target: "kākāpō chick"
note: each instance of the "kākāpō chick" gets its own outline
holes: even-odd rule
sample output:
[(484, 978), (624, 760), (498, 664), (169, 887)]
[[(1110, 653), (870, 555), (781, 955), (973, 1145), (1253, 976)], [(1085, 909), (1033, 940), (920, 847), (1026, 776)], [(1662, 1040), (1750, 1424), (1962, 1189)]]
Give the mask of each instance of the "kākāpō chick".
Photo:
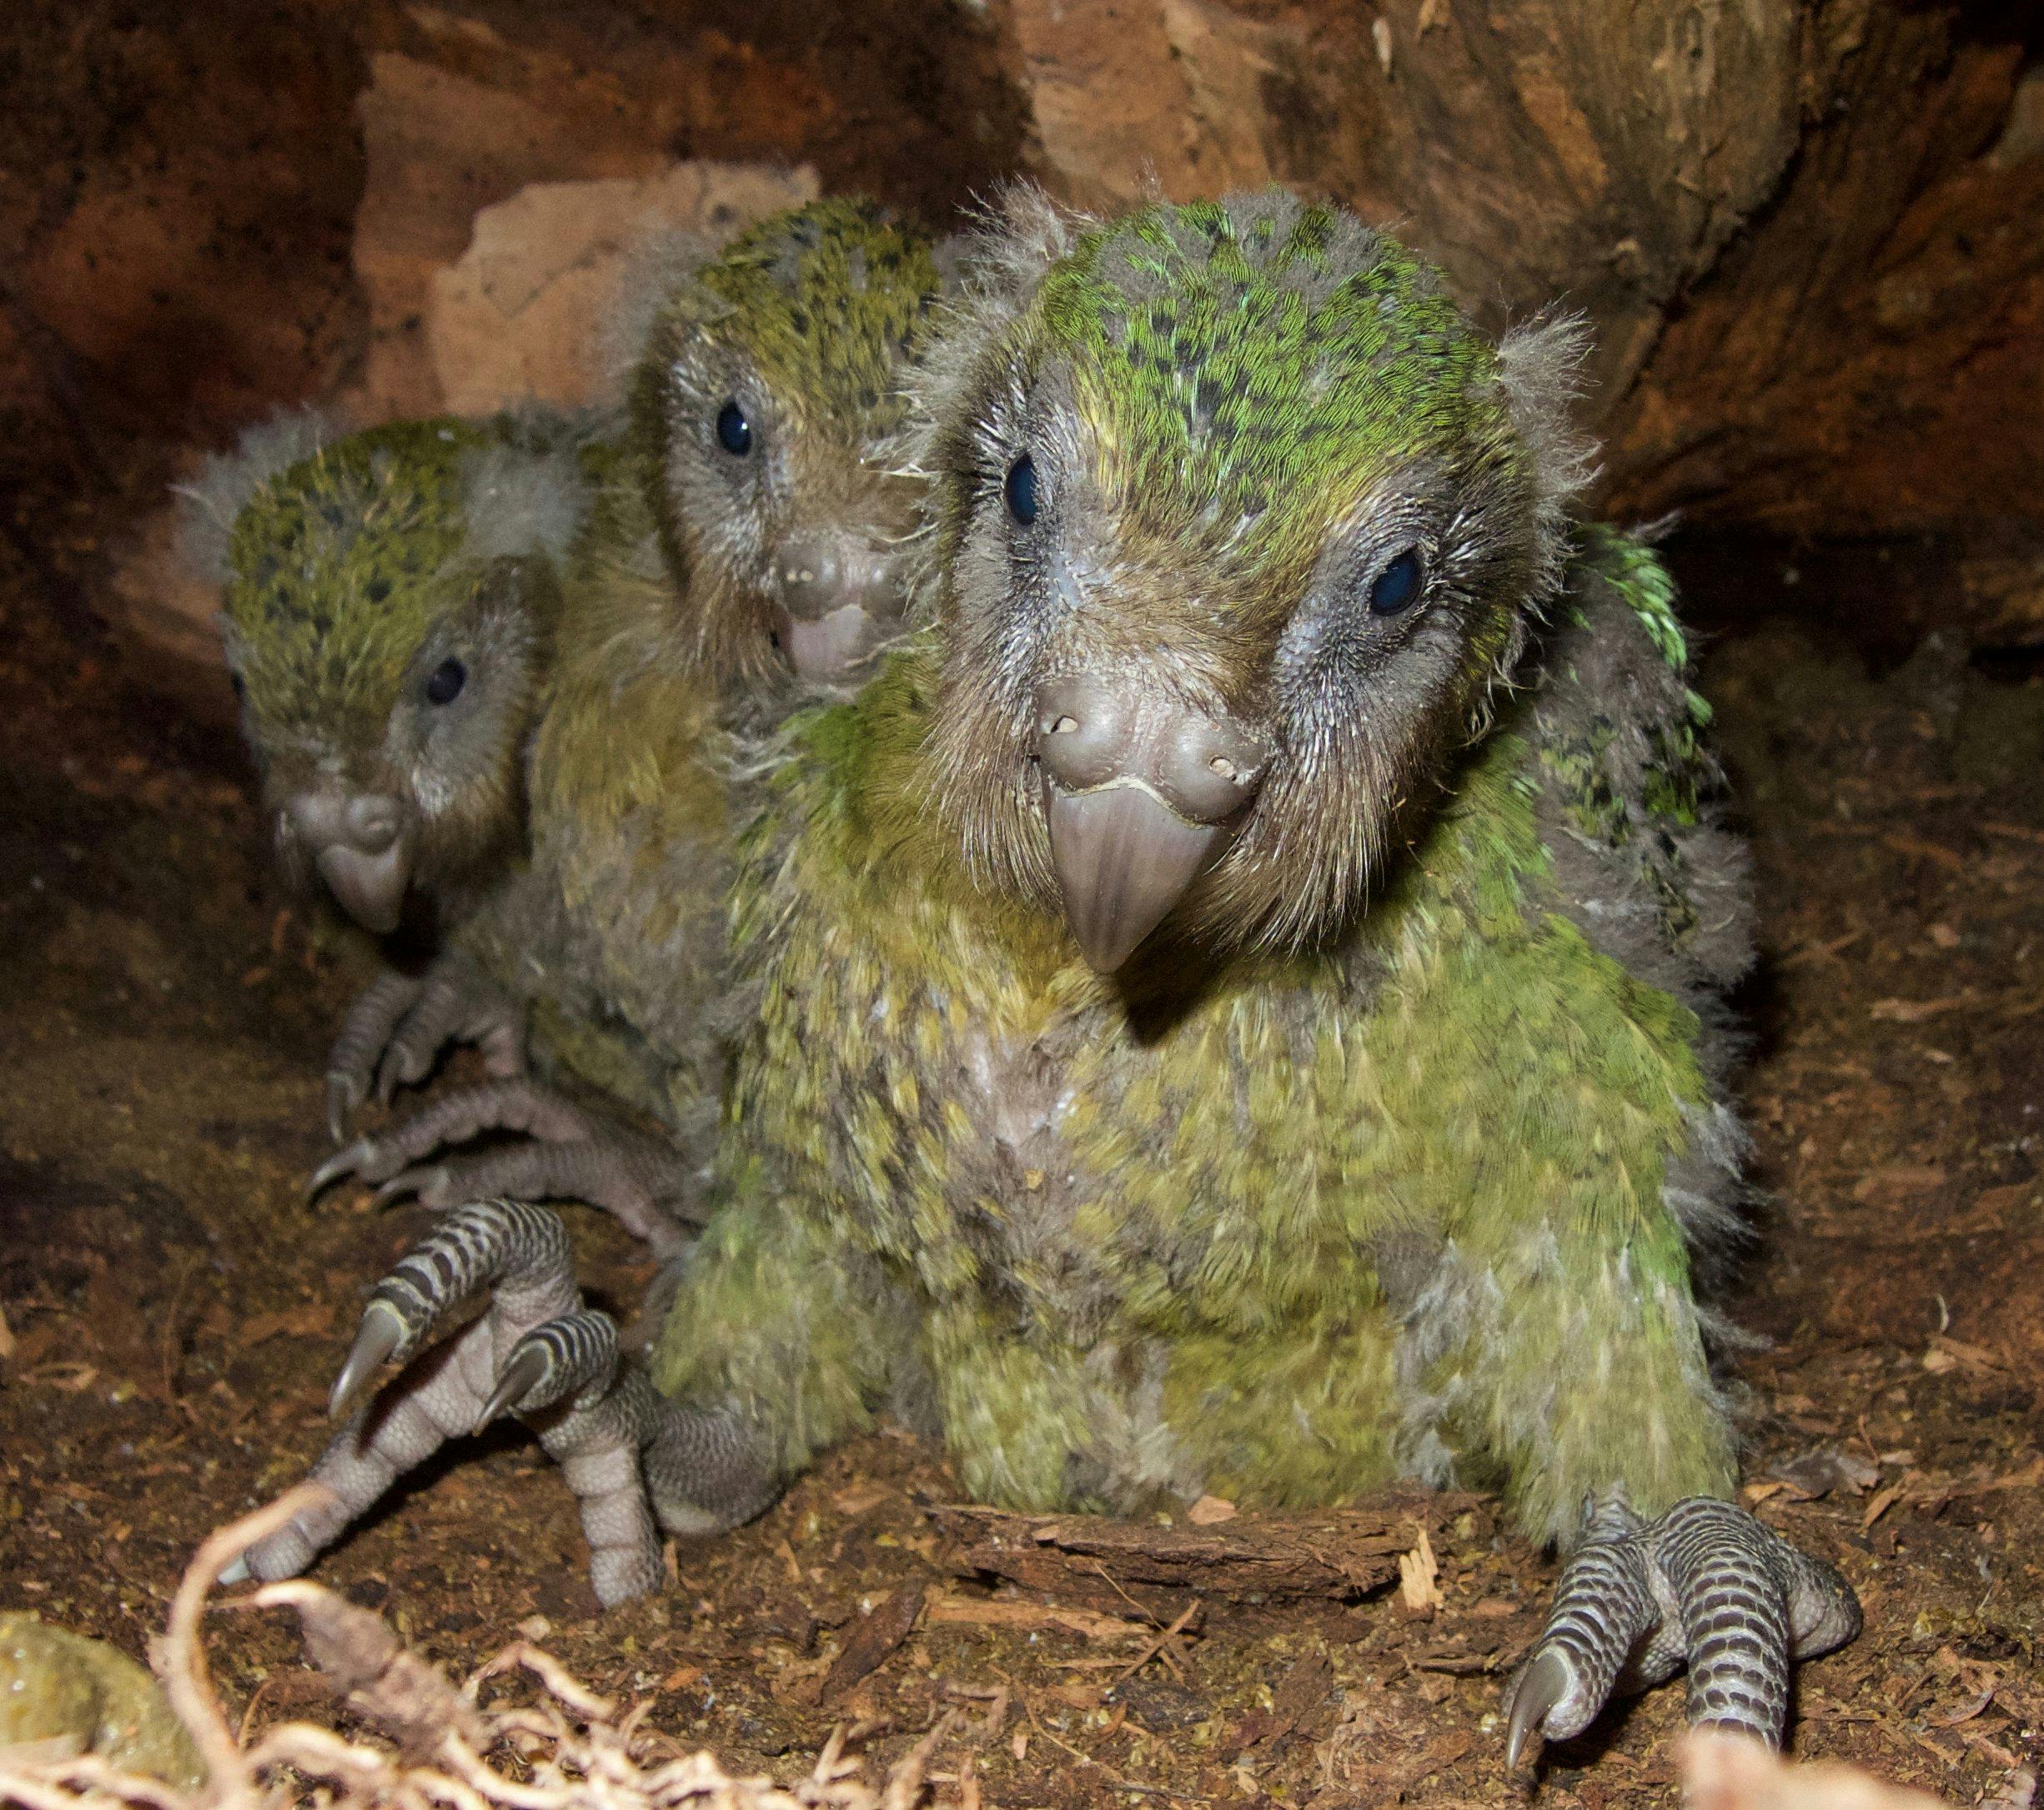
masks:
[[(1553, 323), (1486, 342), (1414, 256), (1339, 212), (1267, 195), (1076, 224), (1026, 200), (923, 374), (932, 625), (853, 701), (795, 724), (734, 882), (734, 963), (759, 1013), (737, 1065), (716, 1214), (667, 1317), (650, 1395), (550, 1357), (544, 1325), (509, 1349), (501, 1375), (571, 1377), (635, 1425), (654, 1514), (676, 1529), (731, 1526), (889, 1400), (922, 1402), (974, 1495), (1022, 1506), (1136, 1511), (1210, 1492), (1273, 1506), (1332, 1501), (1402, 1476), (1494, 1486), (1528, 1533), (1569, 1550), (1554, 1612), (1511, 1697), (1509, 1746), (1581, 1729), (1610, 1694), (1689, 1667), (1691, 1717), (1780, 1738), (1790, 1661), (1851, 1637), (1858, 1610), (1846, 1583), (1735, 1506), (1735, 1439), (1710, 1366), (1697, 1270), (1735, 1232), (1740, 1183), (1720, 993), (1747, 959), (1742, 857), (1716, 825), (1712, 767), (1664, 572), (1645, 546), (1566, 518), (1586, 457), (1563, 422), (1578, 335)], [(409, 1297), (386, 1283), (364, 1332), (419, 1339), (449, 1303), (421, 1265)]]
[[(711, 674), (776, 677), (790, 668), (803, 690), (846, 690), (869, 674), (873, 653), (900, 632), (905, 608), (901, 546), (913, 524), (914, 490), (898, 470), (895, 440), (906, 413), (899, 374), (941, 289), (940, 247), (866, 200), (836, 198), (772, 217), (705, 263), (655, 249), (640, 279), (654, 305), (643, 336), (632, 324), (645, 308), (625, 304), (622, 329), (635, 353), (630, 387), (635, 535), (649, 526), (661, 576), (680, 589), (697, 641), (691, 658)], [(766, 714), (783, 714), (789, 693), (784, 685), (766, 692)]]
[[(867, 202), (836, 198), (771, 216), (707, 259), (687, 240), (647, 257), (621, 333), (641, 349), (629, 379), (630, 427), (567, 590), (554, 681), (530, 758), (533, 855), (530, 874), (469, 929), (467, 944), (503, 987), (535, 1004), (540, 1048), (700, 1146), (714, 1122), (723, 1049), (711, 1003), (721, 995), (722, 918), (731, 857), (725, 776), (799, 701), (852, 686), (901, 623), (901, 545), (913, 525), (916, 488), (899, 470), (900, 365), (917, 342), (942, 281), (933, 242)], [(320, 1169), (315, 1188), (350, 1174), (438, 1204), (488, 1194), (576, 1193), (633, 1218), (642, 1210), (650, 1169), (644, 1140), (629, 1137), (612, 1162), (600, 1129), (539, 1087), (515, 1083), (453, 1094), (395, 1131), (358, 1140)], [(541, 1142), (470, 1162), (425, 1163), (434, 1151), (488, 1129), (535, 1133)], [(686, 1193), (684, 1175), (659, 1185)]]
[(480, 421), (435, 418), (347, 434), (311, 411), (286, 415), (247, 435), (235, 453), (214, 459), (185, 495), (187, 553), (221, 588), (227, 656), (279, 850), (294, 874), (317, 877), (363, 928), (388, 938), (409, 914), (431, 963), (419, 972), (392, 968), (351, 1011), (329, 1065), (329, 1114), (334, 1136), (372, 1087), (419, 1079), (448, 1039), (477, 1041), (495, 1073), (519, 1073), (524, 1063), (520, 1013), (444, 940), (523, 858), (525, 835), (525, 758), (545, 686), (564, 561), (594, 502), (598, 443), (594, 419), (532, 409)]
[[(772, 217), (706, 262), (664, 259), (649, 267), (660, 293), (630, 388), (631, 416), (615, 482), (607, 486), (566, 585), (550, 686), (528, 764), (531, 857), (525, 873), (464, 928), (464, 945), (509, 993), (533, 1004), (535, 1046), (661, 1121), (674, 1140), (662, 1151), (525, 1080), (453, 1092), (394, 1131), (352, 1144), (319, 1171), (315, 1186), (350, 1173), (443, 1205), (488, 1195), (584, 1199), (643, 1226), (660, 1210), (686, 1215), (721, 1091), (725, 1060), (724, 910), (734, 853), (726, 788), (794, 704), (851, 683), (899, 622), (900, 544), (914, 525), (916, 485), (899, 471), (900, 375), (942, 282), (932, 243), (867, 204), (836, 199)], [(404, 1400), (424, 1408), (357, 1418), (335, 1439), (319, 1471), (338, 1491), (331, 1515), (303, 1520), (253, 1556), (256, 1571), (275, 1576), (301, 1566), (406, 1469), (485, 1406), (490, 1368), (548, 1298), (514, 1284), (465, 1345), (434, 1356)], [(470, 1225), (460, 1275), (531, 1274), (533, 1222), (520, 1211)], [(650, 1586), (659, 1565), (593, 1536), (596, 1586), (607, 1600)], [(558, 1451), (587, 1431), (542, 1390), (508, 1395)], [(604, 1445), (605, 1461), (569, 1468), (593, 1522), (607, 1526), (618, 1448)], [(494, 1128), (535, 1132), (536, 1139), (470, 1159), (429, 1161), (441, 1147)], [(387, 1318), (335, 1396), (344, 1407), (398, 1340)]]

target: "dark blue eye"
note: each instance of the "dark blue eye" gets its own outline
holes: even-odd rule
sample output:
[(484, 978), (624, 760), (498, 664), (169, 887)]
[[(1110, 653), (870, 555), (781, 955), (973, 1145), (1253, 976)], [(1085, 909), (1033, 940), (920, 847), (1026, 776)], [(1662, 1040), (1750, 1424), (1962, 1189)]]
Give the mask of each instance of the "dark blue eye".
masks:
[(728, 453), (736, 457), (743, 457), (751, 451), (753, 442), (752, 425), (734, 400), (725, 404), (716, 418), (716, 430), (719, 445)]
[(1419, 595), (1423, 576), (1420, 557), (1416, 549), (1409, 549), (1393, 560), (1377, 576), (1370, 587), (1369, 602), (1372, 613), (1387, 616), (1398, 614), (1411, 605)]
[(465, 683), (466, 671), (462, 661), (451, 657), (441, 662), (429, 676), (424, 684), (424, 693), (429, 701), (437, 706), (449, 704), (460, 695)]
[(1004, 496), (1009, 513), (1017, 523), (1027, 526), (1037, 519), (1038, 510), (1036, 475), (1032, 457), (1026, 453), (1011, 466), (1005, 480)]

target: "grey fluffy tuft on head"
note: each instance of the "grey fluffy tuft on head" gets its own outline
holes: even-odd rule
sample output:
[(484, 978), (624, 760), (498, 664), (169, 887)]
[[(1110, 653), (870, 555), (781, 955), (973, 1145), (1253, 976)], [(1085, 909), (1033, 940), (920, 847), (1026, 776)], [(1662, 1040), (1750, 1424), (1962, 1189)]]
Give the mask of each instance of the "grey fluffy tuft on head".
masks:
[(520, 412), (512, 417), (512, 438), (494, 442), (465, 456), (461, 467), (464, 512), (468, 530), (467, 551), (482, 560), (542, 553), (559, 561), (587, 520), (594, 499), (593, 482), (580, 456), (580, 445), (595, 433), (595, 417), (559, 418), (535, 410)]
[(1578, 313), (1550, 310), (1507, 331), (1497, 344), (1499, 378), (1514, 427), (1533, 455), (1534, 500), (1542, 556), (1534, 595), (1544, 601), (1559, 586), (1566, 559), (1568, 514), (1575, 500), (1597, 475), (1597, 444), (1579, 429), (1573, 420), (1573, 408), (1587, 387), (1583, 370), (1591, 349), (1592, 334), (1588, 321)]
[(617, 293), (598, 330), (599, 367), (610, 393), (622, 395), (645, 352), (655, 322), (670, 299), (716, 254), (716, 242), (709, 235), (687, 229), (670, 228), (648, 232), (630, 249)]
[(233, 451), (209, 455), (192, 484), (172, 486), (179, 500), (178, 554), (189, 570), (208, 583), (224, 586), (230, 576), (229, 551), (234, 523), (257, 491), (269, 480), (342, 437), (348, 430), (334, 415), (309, 406), (283, 411), (244, 432)]
[(977, 384), (978, 361), (1007, 324), (1026, 307), (1039, 279), (1094, 222), (1083, 214), (1062, 208), (1033, 184), (1017, 183), (1001, 189), (993, 202), (978, 209), (973, 229), (945, 241), (944, 274), (947, 294), (937, 308), (929, 338), (914, 367), (903, 376), (916, 428), (904, 441), (906, 464), (920, 475), (933, 469), (933, 436), (955, 419)]
[[(1038, 280), (1095, 222), (1091, 217), (1060, 205), (1032, 183), (1016, 182), (1000, 189), (991, 201), (976, 208), (972, 227), (943, 241), (938, 262), (946, 288), (921, 353), (901, 378), (910, 410), (890, 452), (891, 463), (908, 475), (929, 479), (943, 466), (940, 442), (968, 412), (967, 402), (985, 383), (981, 365), (1007, 326), (1027, 304)], [(907, 576), (912, 620), (925, 620), (931, 611), (943, 553), (928, 528), (933, 511), (927, 513)]]

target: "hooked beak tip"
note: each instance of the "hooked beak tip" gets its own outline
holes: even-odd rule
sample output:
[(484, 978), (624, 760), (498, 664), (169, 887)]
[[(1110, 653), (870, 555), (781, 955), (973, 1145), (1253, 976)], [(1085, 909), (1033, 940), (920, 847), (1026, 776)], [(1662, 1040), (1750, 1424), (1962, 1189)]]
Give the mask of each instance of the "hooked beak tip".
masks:
[(861, 603), (854, 601), (817, 616), (804, 617), (786, 609), (779, 611), (776, 631), (783, 651), (798, 677), (810, 684), (827, 685), (841, 683), (851, 677), (881, 639), (874, 617)]
[(1102, 975), (1116, 973), (1164, 920), (1193, 885), (1233, 839), (1234, 827), (1190, 823), (1144, 785), (1123, 779), (1083, 792), (1068, 792), (1046, 779), (1045, 802), (1052, 864), (1062, 897), (1067, 923), (1088, 965)]
[(334, 897), (351, 918), (374, 935), (388, 935), (399, 927), (410, 876), (402, 838), (385, 850), (371, 856), (344, 846), (330, 846), (319, 852), (314, 864)]

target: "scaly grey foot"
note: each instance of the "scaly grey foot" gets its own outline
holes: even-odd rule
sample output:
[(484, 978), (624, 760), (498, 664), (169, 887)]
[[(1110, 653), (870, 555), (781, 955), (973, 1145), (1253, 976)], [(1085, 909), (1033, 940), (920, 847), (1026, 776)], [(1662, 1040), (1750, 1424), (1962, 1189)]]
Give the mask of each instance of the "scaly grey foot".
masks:
[[(329, 1413), (348, 1420), (312, 1471), (333, 1498), (253, 1547), (224, 1581), (295, 1576), (381, 1497), (394, 1481), (453, 1438), (510, 1412), (530, 1426), (575, 1491), (590, 1551), (591, 1584), (606, 1607), (651, 1591), (662, 1576), (656, 1524), (693, 1534), (721, 1531), (763, 1510), (778, 1492), (765, 1445), (736, 1414), (678, 1405), (660, 1397), (641, 1370), (620, 1364), (615, 1324), (582, 1305), (561, 1220), (543, 1206), (487, 1199), (455, 1209), (377, 1285), (329, 1397)], [(468, 1299), (487, 1290), (490, 1302), (481, 1318), (407, 1366), (369, 1407), (354, 1408), (382, 1370), (421, 1351)]]
[(1688, 1667), (1687, 1715), (1691, 1724), (1732, 1730), (1777, 1747), (1784, 1734), (1790, 1663), (1849, 1642), (1861, 1629), (1860, 1605), (1846, 1581), (1830, 1565), (1802, 1554), (1735, 1503), (1695, 1496), (1644, 1526), (1620, 1504), (1606, 1504), (1590, 1515), (1584, 1537), (1564, 1567), (1544, 1632), (1508, 1691), (1508, 1764), (1515, 1765), (1530, 1742), (1566, 1739), (1584, 1729), (1611, 1697), (1645, 1688)]

